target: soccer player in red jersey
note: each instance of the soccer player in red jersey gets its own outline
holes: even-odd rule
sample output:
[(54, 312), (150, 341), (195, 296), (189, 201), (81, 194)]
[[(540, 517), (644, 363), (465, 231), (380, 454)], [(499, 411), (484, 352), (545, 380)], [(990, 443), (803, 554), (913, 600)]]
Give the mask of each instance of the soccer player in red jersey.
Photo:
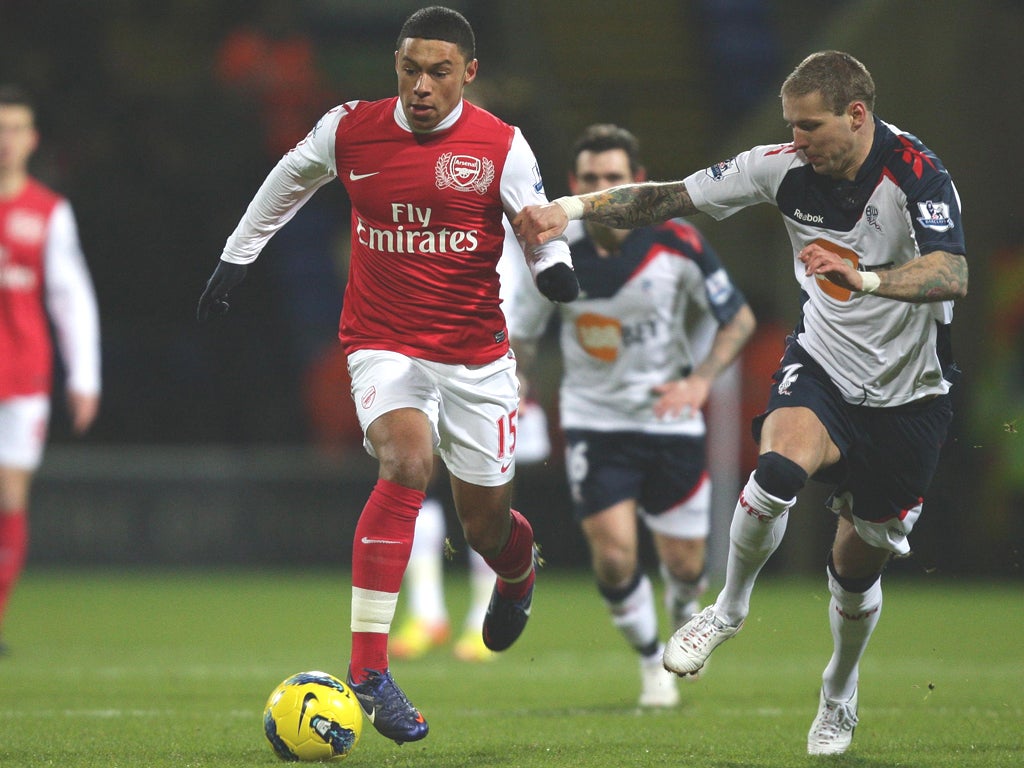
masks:
[[(27, 510), (32, 478), (41, 460), (49, 418), (53, 352), (49, 323), (53, 321), (66, 374), (67, 401), (74, 431), (80, 434), (87, 430), (98, 412), (100, 385), (99, 322), (93, 287), (79, 243), (75, 219), (69, 202), (28, 175), (29, 160), (39, 143), (34, 106), (28, 95), (15, 86), (1, 86), (0, 91), (0, 628), (9, 596), (24, 565), (28, 544)], [(0, 641), (0, 655), (7, 649)]]
[[(428, 723), (395, 683), (389, 671), (387, 641), (417, 519), (431, 476), (434, 453), (449, 470), (455, 506), (468, 543), (498, 575), (482, 629), (484, 642), (493, 652), (507, 649), (523, 631), (531, 609), (534, 580), (533, 533), (526, 518), (510, 508), (519, 399), (516, 368), (499, 299), (498, 263), (504, 239), (503, 221), (527, 205), (546, 203), (536, 158), (520, 131), (464, 99), (463, 90), (478, 74), (473, 31), (466, 18), (451, 9), (435, 6), (415, 11), (401, 28), (395, 54), (398, 96), (376, 101), (350, 101), (332, 109), (268, 176), (229, 240), (198, 304), (199, 321), (227, 310), (227, 297), (270, 238), (320, 186), (338, 177), (351, 200), (351, 261), (338, 334), (348, 357), (354, 399), (367, 450), (379, 460), (379, 479), (359, 517), (353, 543), (350, 683), (376, 730), (399, 743), (425, 738)], [(540, 291), (552, 301), (572, 301), (579, 291), (564, 238), (528, 251), (527, 261)]]

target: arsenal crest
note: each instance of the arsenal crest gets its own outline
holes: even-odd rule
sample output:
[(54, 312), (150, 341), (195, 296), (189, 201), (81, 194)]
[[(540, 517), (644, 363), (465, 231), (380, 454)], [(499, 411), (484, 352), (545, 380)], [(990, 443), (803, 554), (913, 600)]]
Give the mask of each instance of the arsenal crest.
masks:
[(450, 153), (444, 153), (439, 158), (435, 167), (435, 181), (438, 189), (445, 189), (450, 187), (458, 191), (474, 191), (483, 196), (494, 179), (495, 172), (493, 163), (487, 158), (482, 159), (464, 155), (454, 155)]

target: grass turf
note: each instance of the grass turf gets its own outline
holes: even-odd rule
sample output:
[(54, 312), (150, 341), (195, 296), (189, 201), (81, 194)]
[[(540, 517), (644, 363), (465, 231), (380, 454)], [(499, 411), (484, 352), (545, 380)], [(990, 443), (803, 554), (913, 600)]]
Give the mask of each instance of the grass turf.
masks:
[[(395, 677), (431, 723), (428, 739), (399, 747), (379, 736), (368, 723), (348, 765), (522, 768), (565, 766), (782, 767), (830, 764), (859, 767), (990, 768), (1024, 765), (1024, 660), (1021, 585), (888, 579), (882, 619), (861, 669), (861, 722), (850, 751), (840, 758), (812, 758), (805, 755), (805, 735), (815, 711), (821, 671), (830, 652), (824, 580), (791, 580), (765, 575), (754, 594), (752, 613), (741, 635), (718, 650), (703, 682), (682, 684), (683, 705), (673, 711), (641, 712), (634, 707), (638, 691), (637, 660), (611, 626), (587, 574), (552, 570), (542, 571), (532, 621), (521, 642), (490, 664), (468, 665), (454, 660), (449, 649), (437, 649), (421, 660), (393, 663)], [(27, 768), (36, 766), (222, 768), (279, 764), (262, 735), (261, 713), (266, 697), (278, 682), (294, 672), (320, 668), (343, 677), (348, 649), (348, 576), (345, 572), (175, 571), (54, 571), (29, 569), (12, 599), (4, 638), (12, 652), (0, 660), (0, 765)], [(449, 604), (457, 623), (468, 596), (463, 572), (449, 576)]]

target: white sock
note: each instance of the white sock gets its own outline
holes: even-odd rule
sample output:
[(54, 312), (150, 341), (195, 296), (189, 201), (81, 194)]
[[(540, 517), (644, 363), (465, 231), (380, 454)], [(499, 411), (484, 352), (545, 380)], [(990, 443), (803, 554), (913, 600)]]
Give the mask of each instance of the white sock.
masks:
[(465, 622), (466, 631), (478, 632), (484, 619), (496, 578), (494, 571), (489, 567), (483, 557), (473, 549), (467, 547), (470, 585), (470, 602)]
[(734, 625), (745, 619), (749, 611), (749, 603), (754, 584), (761, 569), (782, 541), (788, 521), (788, 512), (796, 499), (783, 500), (770, 495), (761, 488), (751, 473), (736, 505), (730, 529), (730, 545), (727, 563), (726, 582), (716, 601), (716, 615), (726, 623)]
[(829, 619), (834, 645), (834, 652), (823, 674), (823, 688), (826, 698), (838, 701), (847, 701), (852, 697), (857, 687), (859, 664), (872, 633), (879, 620), (882, 604), (881, 577), (864, 594), (845, 591), (829, 570), (828, 583), (831, 596), (829, 607)]
[(402, 593), (408, 597), (407, 609), (410, 616), (432, 624), (448, 623), (448, 615), (444, 600), (443, 585), (443, 544), (445, 533), (445, 523), (443, 507), (439, 501), (428, 497), (423, 503), (415, 524), (415, 534), (405, 575)]
[(619, 602), (612, 602), (606, 598), (605, 602), (611, 614), (613, 624), (633, 648), (641, 651), (656, 643), (658, 636), (657, 616), (653, 588), (649, 578), (644, 574), (634, 589)]

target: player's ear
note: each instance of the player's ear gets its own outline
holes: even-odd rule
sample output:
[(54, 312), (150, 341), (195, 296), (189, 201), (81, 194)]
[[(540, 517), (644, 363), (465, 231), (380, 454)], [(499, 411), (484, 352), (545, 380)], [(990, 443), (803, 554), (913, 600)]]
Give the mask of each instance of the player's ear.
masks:
[(578, 194), (579, 184), (578, 180), (576, 176), (572, 171), (568, 175), (568, 188), (571, 194), (575, 195)]
[(647, 175), (645, 167), (639, 166), (634, 174), (634, 183), (641, 183), (647, 181)]
[(478, 59), (473, 59), (467, 66), (464, 78), (464, 85), (467, 85), (475, 79), (478, 71)]
[(847, 108), (847, 114), (852, 130), (858, 130), (870, 119), (870, 115), (866, 105), (861, 101), (852, 101)]

